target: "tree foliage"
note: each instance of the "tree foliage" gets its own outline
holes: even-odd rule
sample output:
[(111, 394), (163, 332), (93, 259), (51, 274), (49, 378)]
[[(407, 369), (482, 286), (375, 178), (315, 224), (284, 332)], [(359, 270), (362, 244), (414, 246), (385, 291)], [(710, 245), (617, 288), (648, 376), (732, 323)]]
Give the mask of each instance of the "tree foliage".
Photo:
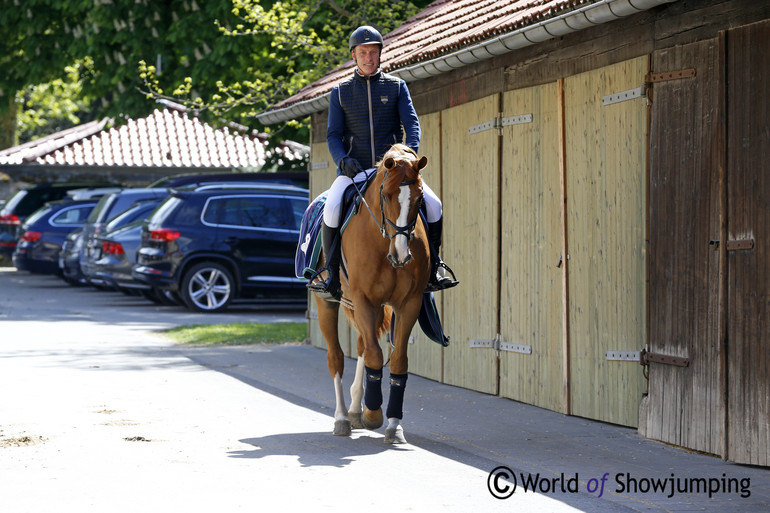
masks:
[[(20, 90), (25, 101), (32, 94), (27, 87), (69, 81), (67, 69), (77, 65), (80, 106), (92, 97), (90, 117), (143, 116), (155, 108), (155, 99), (166, 98), (186, 105), (210, 122), (231, 121), (263, 131), (253, 116), (292, 94), (348, 59), (347, 36), (357, 25), (370, 24), (387, 33), (427, 4), (427, 0), (394, 3), (389, 0), (239, 0), (208, 2), (204, 0), (4, 0), (0, 15), (0, 93), (0, 115)], [(308, 135), (301, 126), (291, 125), (280, 136), (302, 140)]]

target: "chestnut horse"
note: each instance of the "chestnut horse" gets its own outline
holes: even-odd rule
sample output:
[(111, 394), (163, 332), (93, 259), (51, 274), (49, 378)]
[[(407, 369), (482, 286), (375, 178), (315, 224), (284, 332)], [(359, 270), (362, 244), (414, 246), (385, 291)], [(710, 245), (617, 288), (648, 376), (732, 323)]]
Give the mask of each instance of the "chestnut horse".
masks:
[(338, 319), (339, 303), (316, 297), (320, 328), (327, 344), (328, 367), (333, 380), (336, 398), (334, 435), (349, 436), (353, 428), (376, 429), (383, 425), (381, 380), (383, 364), (383, 354), (377, 339), (390, 328), (391, 310), (395, 315), (390, 363), (390, 394), (386, 414), (388, 421), (385, 436), (385, 443), (406, 443), (401, 425), (403, 399), (408, 370), (407, 353), (408, 339), (419, 314), (430, 271), (430, 256), (427, 234), (423, 223), (418, 221), (419, 210), (423, 200), (421, 173), (427, 162), (427, 157), (418, 158), (415, 152), (403, 145), (397, 143), (386, 154), (378, 166), (376, 174), (363, 196), (363, 204), (349, 222), (342, 235), (342, 251), (344, 272), (340, 272), (343, 295), (341, 302), (348, 318), (358, 332), (357, 349), (358, 357), (354, 381), (350, 389), (351, 409), (346, 408), (342, 382), (344, 359), (338, 337)]

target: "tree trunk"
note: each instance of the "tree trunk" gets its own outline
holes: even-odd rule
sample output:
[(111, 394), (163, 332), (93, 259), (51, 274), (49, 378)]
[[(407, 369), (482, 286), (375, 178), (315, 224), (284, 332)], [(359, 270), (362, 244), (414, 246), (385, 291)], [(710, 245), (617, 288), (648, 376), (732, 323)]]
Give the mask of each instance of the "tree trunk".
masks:
[(15, 94), (8, 94), (6, 90), (6, 95), (0, 97), (0, 112), (0, 149), (5, 149), (17, 145), (16, 129), (17, 119), (17, 110), (15, 100)]

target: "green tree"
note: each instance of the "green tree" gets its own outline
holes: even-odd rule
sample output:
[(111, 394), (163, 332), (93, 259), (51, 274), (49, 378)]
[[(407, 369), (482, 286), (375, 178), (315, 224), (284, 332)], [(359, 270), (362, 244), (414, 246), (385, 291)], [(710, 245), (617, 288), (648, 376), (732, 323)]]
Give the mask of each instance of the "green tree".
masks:
[(66, 71), (68, 76), (64, 79), (58, 78), (45, 84), (29, 85), (16, 93), (16, 105), (18, 106), (17, 129), (19, 140), (25, 142), (78, 125), (92, 120), (90, 104), (92, 100), (82, 92), (82, 83), (79, 77), (79, 66), (67, 66)]
[[(325, 73), (349, 60), (348, 38), (353, 29), (364, 24), (373, 25), (383, 33), (389, 32), (430, 2), (423, 0), (408, 2), (393, 2), (389, 0), (287, 0), (279, 2), (261, 2), (257, 0), (232, 0), (232, 13), (238, 20), (228, 25), (217, 19), (216, 24), (223, 36), (229, 39), (253, 41), (254, 61), (250, 66), (240, 69), (238, 79), (229, 81), (222, 79), (217, 82), (217, 91), (207, 96), (202, 95), (196, 79), (188, 76), (170, 91), (161, 87), (152, 64), (143, 62), (140, 68), (148, 96), (175, 100), (199, 111), (209, 110), (228, 119), (235, 111), (247, 120), (321, 77)], [(298, 139), (307, 140), (306, 127), (301, 123), (289, 122), (289, 132), (305, 134)], [(254, 121), (240, 121), (253, 126)]]
[[(15, 144), (15, 100), (18, 91), (25, 100), (29, 94), (27, 87), (67, 80), (67, 67), (78, 64), (80, 96), (96, 99), (90, 106), (90, 117), (143, 116), (155, 108), (155, 100), (166, 97), (187, 105), (209, 122), (233, 121), (250, 128), (264, 130), (252, 116), (292, 94), (349, 58), (346, 37), (359, 24), (370, 24), (387, 33), (427, 4), (427, 0), (394, 3), (389, 0), (234, 0), (230, 1), (174, 0), (3, 0), (0, 17), (0, 65), (4, 71), (0, 76), (0, 148)], [(279, 137), (307, 140), (307, 129), (300, 124), (288, 124)]]

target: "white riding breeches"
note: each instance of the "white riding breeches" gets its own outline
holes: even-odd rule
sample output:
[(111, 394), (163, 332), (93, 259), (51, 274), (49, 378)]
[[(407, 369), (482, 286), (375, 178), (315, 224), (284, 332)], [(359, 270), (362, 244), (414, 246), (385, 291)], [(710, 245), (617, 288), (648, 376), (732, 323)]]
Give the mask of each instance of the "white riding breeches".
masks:
[[(352, 179), (344, 175), (338, 176), (332, 184), (328, 191), (324, 209), (324, 223), (331, 228), (338, 228), (341, 220), (341, 204), (345, 189), (352, 183), (360, 183), (365, 181), (369, 173), (377, 171), (373, 168), (368, 170), (360, 172)], [(423, 180), (422, 184), (427, 220), (430, 223), (440, 220), (442, 216), (442, 203), (438, 197)]]

